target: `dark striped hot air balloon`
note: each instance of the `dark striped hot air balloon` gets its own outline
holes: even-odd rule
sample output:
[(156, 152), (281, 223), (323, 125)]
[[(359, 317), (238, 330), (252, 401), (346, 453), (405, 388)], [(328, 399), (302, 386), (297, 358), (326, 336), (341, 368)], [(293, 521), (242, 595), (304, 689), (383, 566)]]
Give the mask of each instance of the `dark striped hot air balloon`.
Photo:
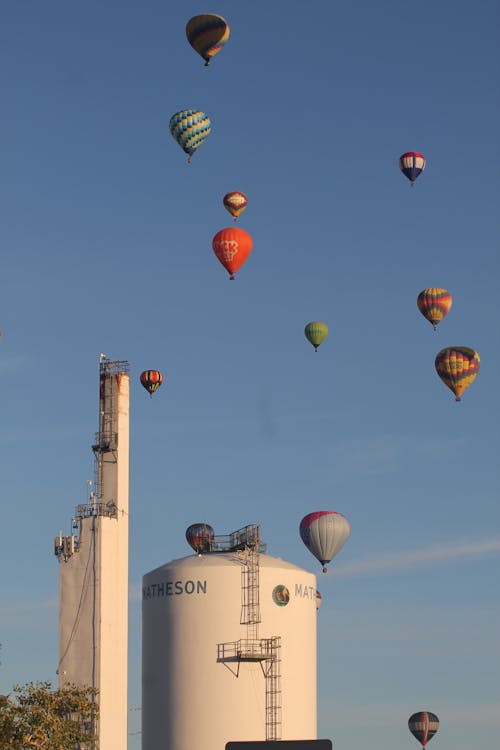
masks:
[(448, 313), (452, 305), (452, 296), (446, 289), (440, 288), (426, 288), (417, 296), (417, 306), (422, 314), (432, 325), (435, 331), (438, 325)]
[(146, 370), (141, 373), (140, 377), (140, 381), (144, 388), (147, 390), (151, 397), (154, 392), (162, 385), (163, 381), (163, 376), (161, 372), (157, 370)]
[(169, 128), (172, 135), (179, 145), (188, 156), (188, 162), (191, 162), (191, 157), (194, 152), (206, 139), (211, 131), (211, 123), (210, 119), (204, 112), (191, 109), (185, 109), (174, 114), (171, 118), (169, 124)]
[(436, 357), (435, 362), (435, 368), (442, 381), (455, 395), (456, 401), (460, 401), (463, 393), (471, 384), (476, 377), (480, 369), (480, 357), (478, 353), (472, 349), (467, 347), (449, 347), (440, 351)]
[(421, 744), (424, 749), (426, 745), (438, 731), (439, 725), (439, 719), (435, 714), (427, 711), (422, 711), (414, 714), (408, 719), (408, 726), (410, 731), (413, 735)]
[(222, 16), (215, 14), (201, 14), (193, 17), (189, 20), (186, 26), (186, 35), (189, 43), (193, 48), (205, 61), (205, 66), (209, 65), (212, 57), (216, 55), (222, 48), (229, 38), (230, 30), (228, 23)]
[(189, 545), (199, 554), (203, 552), (208, 552), (212, 549), (215, 536), (214, 529), (209, 524), (203, 523), (196, 523), (191, 525), (190, 525), (186, 531), (186, 539)]
[(405, 152), (399, 159), (399, 166), (402, 172), (410, 181), (412, 188), (414, 183), (417, 178), (425, 169), (426, 161), (423, 155), (417, 152)]

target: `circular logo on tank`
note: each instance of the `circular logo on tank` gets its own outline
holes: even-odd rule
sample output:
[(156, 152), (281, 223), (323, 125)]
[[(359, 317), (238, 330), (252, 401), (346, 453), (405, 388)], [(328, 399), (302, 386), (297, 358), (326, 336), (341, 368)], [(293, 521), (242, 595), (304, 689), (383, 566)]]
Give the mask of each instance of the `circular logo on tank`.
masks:
[(275, 604), (281, 607), (285, 606), (289, 603), (290, 599), (290, 595), (289, 591), (287, 587), (283, 585), (278, 585), (273, 588), (272, 594), (272, 598)]

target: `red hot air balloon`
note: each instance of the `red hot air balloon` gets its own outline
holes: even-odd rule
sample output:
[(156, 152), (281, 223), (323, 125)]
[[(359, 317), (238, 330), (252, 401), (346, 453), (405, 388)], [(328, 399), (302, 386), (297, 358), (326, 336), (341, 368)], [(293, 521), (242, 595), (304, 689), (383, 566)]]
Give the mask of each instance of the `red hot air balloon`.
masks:
[(421, 744), (423, 749), (437, 732), (439, 727), (439, 719), (435, 714), (427, 711), (422, 711), (414, 714), (409, 718), (408, 723), (409, 730)]
[(209, 524), (203, 523), (196, 523), (191, 525), (190, 525), (186, 531), (186, 539), (190, 546), (199, 554), (211, 551), (215, 536), (214, 529)]
[(141, 373), (140, 377), (140, 381), (144, 388), (147, 390), (151, 397), (156, 390), (162, 385), (163, 381), (163, 377), (162, 373), (156, 370), (146, 370)]
[(230, 280), (234, 280), (236, 272), (240, 269), (248, 257), (252, 249), (252, 237), (245, 231), (239, 228), (234, 227), (230, 227), (221, 230), (215, 235), (212, 241), (213, 250), (218, 259), (230, 275)]

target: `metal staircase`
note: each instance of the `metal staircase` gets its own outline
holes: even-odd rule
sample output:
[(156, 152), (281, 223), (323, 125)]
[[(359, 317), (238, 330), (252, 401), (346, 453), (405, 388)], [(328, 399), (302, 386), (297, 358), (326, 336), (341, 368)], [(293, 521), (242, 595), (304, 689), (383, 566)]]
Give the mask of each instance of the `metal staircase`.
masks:
[(246, 627), (246, 638), (232, 642), (218, 644), (218, 661), (222, 663), (238, 678), (241, 662), (259, 662), (265, 679), (265, 730), (266, 740), (281, 740), (281, 639), (278, 635), (270, 638), (259, 638), (259, 627), (261, 620), (260, 610), (259, 557), (262, 547), (260, 539), (260, 526), (254, 525), (245, 527), (228, 536), (233, 545), (229, 544), (223, 550), (235, 552), (242, 566), (241, 575), (241, 587), (242, 599), (240, 623)]

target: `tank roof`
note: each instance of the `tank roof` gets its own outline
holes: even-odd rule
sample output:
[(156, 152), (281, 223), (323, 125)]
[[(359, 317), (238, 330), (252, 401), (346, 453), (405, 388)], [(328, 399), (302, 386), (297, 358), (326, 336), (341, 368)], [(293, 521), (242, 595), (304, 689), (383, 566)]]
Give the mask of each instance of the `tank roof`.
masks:
[[(231, 566), (241, 566), (243, 554), (235, 552), (228, 552), (226, 553), (204, 553), (199, 555), (194, 553), (184, 557), (175, 559), (161, 565), (154, 569), (147, 572), (143, 575), (149, 575), (173, 567), (177, 569), (195, 565), (201, 568), (213, 568)], [(310, 572), (294, 564), (280, 558), (261, 553), (259, 556), (259, 566), (269, 568), (284, 568), (297, 571), (310, 573)]]

